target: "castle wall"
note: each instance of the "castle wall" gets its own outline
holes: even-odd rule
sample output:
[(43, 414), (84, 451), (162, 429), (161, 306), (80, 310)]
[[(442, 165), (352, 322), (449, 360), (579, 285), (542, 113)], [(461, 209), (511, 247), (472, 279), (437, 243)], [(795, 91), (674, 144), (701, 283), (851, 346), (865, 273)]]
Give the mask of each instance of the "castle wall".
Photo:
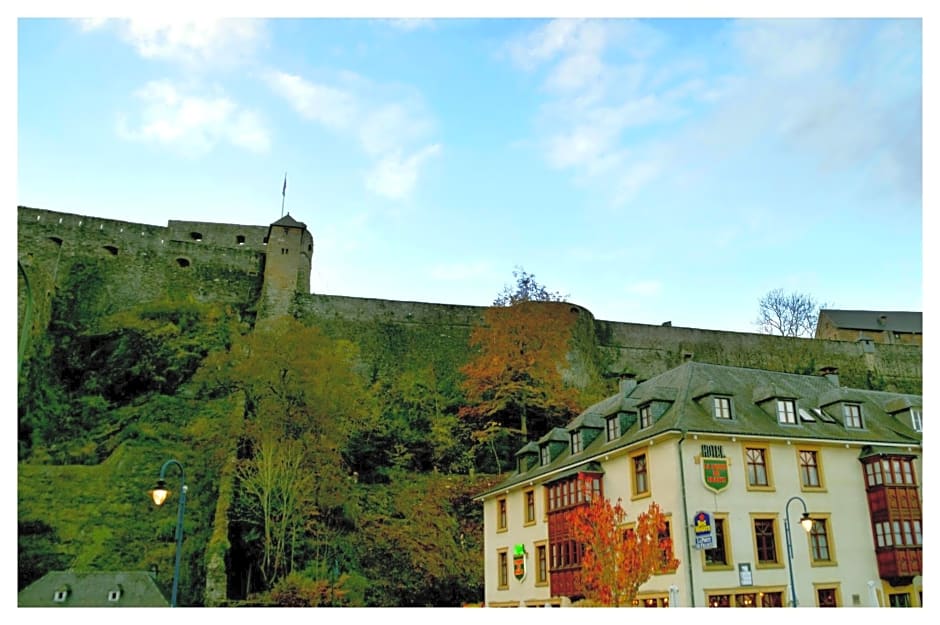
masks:
[[(202, 302), (225, 302), (241, 307), (252, 305), (257, 300), (262, 276), (264, 254), (259, 250), (266, 228), (219, 225), (211, 229), (197, 222), (175, 222), (175, 231), (170, 228), (21, 207), (18, 211), (18, 260), (29, 280), (19, 280), (21, 291), (18, 295), (19, 327), (24, 323), (27, 299), (32, 301), (31, 322), (33, 333), (44, 331), (51, 319), (53, 299), (58, 293), (81, 299), (77, 304), (82, 310), (95, 312), (89, 318), (100, 317), (151, 300), (189, 297)], [(242, 232), (252, 244), (221, 247), (212, 245), (211, 241), (235, 240)], [(202, 241), (183, 240), (179, 233), (201, 232), (205, 235)]]
[[(32, 331), (43, 332), (49, 323), (52, 295), (66, 288), (80, 293), (83, 307), (101, 316), (153, 299), (184, 297), (231, 304), (246, 310), (255, 307), (259, 299), (265, 268), (267, 227), (171, 220), (166, 227), (18, 207), (18, 258), (29, 280), (19, 279), (18, 307), (20, 328), (25, 321), (26, 301), (32, 297)], [(590, 370), (598, 362), (601, 374), (611, 376), (627, 371), (645, 379), (669, 369), (690, 358), (698, 361), (800, 373), (814, 373), (823, 366), (836, 366), (845, 385), (921, 394), (922, 348), (912, 345), (790, 338), (767, 335), (595, 320), (588, 310), (572, 304), (580, 313), (583, 327), (593, 326), (594, 332), (578, 330), (572, 375), (581, 381), (598, 374)], [(446, 341), (463, 342), (446, 348), (465, 353), (468, 330), (481, 322), (485, 307), (387, 300), (293, 292), (307, 285), (292, 286), (291, 314), (311, 320), (426, 326), (430, 329), (451, 327), (460, 331), (435, 333), (435, 342), (443, 348)]]

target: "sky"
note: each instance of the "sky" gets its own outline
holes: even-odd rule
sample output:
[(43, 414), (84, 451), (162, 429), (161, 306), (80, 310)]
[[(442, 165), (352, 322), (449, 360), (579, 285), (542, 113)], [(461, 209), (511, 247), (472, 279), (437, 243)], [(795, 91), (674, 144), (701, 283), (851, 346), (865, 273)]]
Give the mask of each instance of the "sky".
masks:
[(164, 15), (122, 19), (18, 18), (16, 25), (16, 203), (30, 207), (158, 225), (177, 220), (267, 225), (286, 214), (306, 224), (315, 241), (310, 290), (316, 293), (450, 304), (488, 306), (519, 269), (604, 320), (757, 333), (758, 301), (772, 289), (804, 293), (833, 308), (923, 311), (923, 23), (921, 19), (508, 18), (474, 17), (216, 19), (170, 20)]

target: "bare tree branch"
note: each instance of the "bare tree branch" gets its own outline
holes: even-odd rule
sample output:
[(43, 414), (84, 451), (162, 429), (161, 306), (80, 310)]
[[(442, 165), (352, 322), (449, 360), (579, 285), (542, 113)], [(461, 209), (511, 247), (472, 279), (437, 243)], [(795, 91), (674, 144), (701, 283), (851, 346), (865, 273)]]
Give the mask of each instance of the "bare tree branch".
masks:
[(766, 294), (759, 302), (759, 316), (755, 323), (759, 326), (761, 333), (793, 337), (813, 337), (815, 334), (819, 310), (828, 305), (820, 304), (810, 295), (796, 292), (786, 293), (781, 289), (774, 289)]

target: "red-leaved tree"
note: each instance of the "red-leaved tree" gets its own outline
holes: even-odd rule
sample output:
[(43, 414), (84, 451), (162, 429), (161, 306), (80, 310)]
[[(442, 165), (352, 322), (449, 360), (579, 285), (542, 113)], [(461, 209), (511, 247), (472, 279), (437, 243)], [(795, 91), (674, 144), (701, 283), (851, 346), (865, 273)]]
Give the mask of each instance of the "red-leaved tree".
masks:
[(573, 517), (572, 531), (574, 539), (585, 547), (582, 562), (582, 589), (587, 598), (603, 606), (631, 606), (641, 585), (656, 573), (674, 570), (680, 562), (673, 556), (672, 541), (666, 534), (667, 522), (659, 506), (653, 501), (646, 512), (639, 514), (634, 527), (626, 527), (627, 516), (619, 498), (615, 505), (605, 498), (596, 497), (590, 504), (576, 511)]

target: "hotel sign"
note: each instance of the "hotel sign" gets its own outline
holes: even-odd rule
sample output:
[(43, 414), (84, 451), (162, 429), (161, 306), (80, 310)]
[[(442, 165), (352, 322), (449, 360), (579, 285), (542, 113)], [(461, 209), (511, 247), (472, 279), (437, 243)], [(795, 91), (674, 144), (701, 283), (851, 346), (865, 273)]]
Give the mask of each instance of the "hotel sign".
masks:
[(700, 460), (701, 473), (704, 484), (707, 488), (717, 493), (728, 487), (730, 479), (728, 458), (724, 457), (721, 445), (702, 445), (702, 452)]
[(709, 512), (702, 511), (698, 511), (693, 518), (692, 523), (694, 533), (696, 549), (713, 549), (716, 545), (716, 535), (714, 522), (712, 516)]

